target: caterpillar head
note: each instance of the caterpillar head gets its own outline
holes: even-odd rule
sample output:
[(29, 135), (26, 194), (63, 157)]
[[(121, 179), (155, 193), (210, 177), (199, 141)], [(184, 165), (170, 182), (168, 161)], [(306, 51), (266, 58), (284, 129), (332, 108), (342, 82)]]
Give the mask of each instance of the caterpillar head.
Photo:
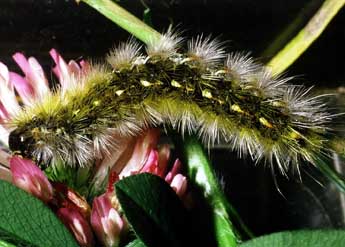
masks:
[(65, 128), (61, 127), (60, 128), (45, 126), (32, 127), (28, 126), (21, 127), (19, 126), (10, 133), (8, 142), (9, 146), (13, 153), (15, 153), (31, 159), (42, 165), (48, 165), (63, 161), (63, 163), (72, 166), (78, 165), (83, 166), (88, 164), (95, 155), (92, 143), (88, 137), (79, 135), (78, 134), (72, 135), (68, 134)]
[(10, 149), (15, 153), (19, 154), (25, 157), (29, 157), (30, 159), (30, 154), (32, 153), (35, 142), (33, 136), (27, 131), (23, 129), (18, 128), (10, 132), (8, 143), (9, 143), (9, 145)]
[[(53, 143), (57, 143), (59, 138), (57, 134), (54, 138), (52, 135), (52, 130), (50, 129), (39, 127), (28, 127), (32, 125), (22, 126), (24, 127), (19, 126), (11, 132), (10, 131), (8, 142), (10, 148), (12, 152), (34, 160), (39, 163), (43, 162), (48, 163), (54, 157), (54, 153), (57, 153), (57, 149), (55, 152), (51, 147)], [(51, 138), (48, 137), (51, 136)]]

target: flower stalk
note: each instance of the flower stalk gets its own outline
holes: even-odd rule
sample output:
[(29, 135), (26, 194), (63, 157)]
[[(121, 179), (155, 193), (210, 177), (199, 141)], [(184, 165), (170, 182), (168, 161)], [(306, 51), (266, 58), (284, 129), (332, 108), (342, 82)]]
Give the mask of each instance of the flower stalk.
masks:
[(326, 0), (315, 14), (309, 21), (304, 28), (302, 28), (299, 32), (291, 41), (286, 44), (284, 48), (279, 51), (269, 62), (266, 66), (270, 67), (273, 74), (279, 74), (283, 72), (301, 56), (308, 48), (321, 34), (333, 18), (345, 4), (345, 0)]
[(140, 40), (145, 43), (153, 42), (160, 39), (161, 35), (155, 30), (124, 9), (117, 4), (110, 0), (76, 0), (78, 3), (83, 2), (87, 4), (98, 11), (106, 17), (133, 35)]
[(229, 207), (230, 206), (220, 188), (210, 163), (199, 141), (194, 137), (185, 137), (183, 141), (180, 139), (175, 139), (175, 146), (181, 148), (182, 154), (184, 158), (184, 162), (187, 167), (190, 181), (200, 188), (204, 197), (213, 210), (212, 212), (215, 235), (219, 247), (235, 247), (240, 240), (238, 236), (228, 213)]

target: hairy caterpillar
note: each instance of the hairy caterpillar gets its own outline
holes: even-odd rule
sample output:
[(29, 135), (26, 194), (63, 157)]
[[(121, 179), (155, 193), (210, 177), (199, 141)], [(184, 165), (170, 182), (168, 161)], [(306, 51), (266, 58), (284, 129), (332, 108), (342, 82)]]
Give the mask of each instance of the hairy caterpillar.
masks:
[(200, 36), (188, 42), (187, 52), (179, 52), (183, 38), (169, 31), (158, 41), (149, 43), (144, 54), (140, 45), (132, 40), (117, 47), (107, 57), (108, 65), (93, 65), (84, 76), (72, 78), (74, 86), (57, 88), (54, 92), (49, 92), (41, 99), (22, 109), (13, 119), (10, 124), (15, 128), (8, 137), (11, 150), (45, 163), (61, 160), (70, 165), (86, 165), (95, 158), (107, 155), (116, 144), (116, 136), (132, 136), (138, 134), (141, 130), (151, 126), (171, 126), (183, 134), (195, 134), (201, 138), (205, 144), (212, 144), (222, 139), (242, 155), (249, 154), (254, 161), (262, 159), (276, 163), (281, 171), (285, 172), (291, 162), (297, 167), (302, 159), (313, 163), (325, 147), (327, 125), (332, 116), (326, 112), (319, 97), (307, 97), (308, 89), (285, 83), (290, 79), (272, 76), (269, 71), (246, 54), (238, 53), (226, 54), (222, 44), (208, 37)]

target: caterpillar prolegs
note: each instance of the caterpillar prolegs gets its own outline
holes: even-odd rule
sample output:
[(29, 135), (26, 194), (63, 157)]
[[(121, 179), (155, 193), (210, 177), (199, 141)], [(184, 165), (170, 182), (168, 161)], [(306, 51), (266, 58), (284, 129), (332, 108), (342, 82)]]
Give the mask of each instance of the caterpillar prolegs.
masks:
[(107, 64), (93, 65), (81, 76), (72, 78), (68, 87), (62, 85), (21, 110), (10, 123), (16, 128), (10, 133), (9, 142), (11, 150), (48, 164), (61, 160), (72, 166), (84, 166), (94, 159), (106, 155), (116, 146), (116, 136), (135, 136), (143, 129), (154, 126), (168, 126), (177, 130), (182, 134), (195, 134), (206, 144), (211, 145), (219, 141), (224, 141), (241, 155), (249, 154), (253, 160), (265, 159), (269, 162), (276, 163), (281, 171), (285, 172), (291, 162), (297, 168), (301, 160), (313, 162), (325, 148), (327, 124), (332, 117), (325, 109), (320, 97), (307, 97), (308, 90), (300, 86), (288, 84), (289, 79), (271, 75), (268, 69), (256, 62), (249, 55), (242, 53), (226, 53), (222, 44), (208, 37), (200, 36), (189, 41), (185, 52), (181, 52), (183, 39), (170, 31), (162, 36), (161, 40), (149, 43), (145, 50), (133, 40), (120, 45), (107, 55)]

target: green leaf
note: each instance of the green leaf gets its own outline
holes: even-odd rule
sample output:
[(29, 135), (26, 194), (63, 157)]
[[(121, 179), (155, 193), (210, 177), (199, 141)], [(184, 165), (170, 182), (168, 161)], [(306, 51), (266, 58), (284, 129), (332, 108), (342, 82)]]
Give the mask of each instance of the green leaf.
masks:
[(281, 232), (272, 234), (265, 236), (260, 237), (244, 243), (239, 246), (241, 247), (289, 247), (343, 247), (345, 242), (345, 230), (304, 230), (303, 231)]
[(188, 246), (186, 242), (188, 238), (187, 233), (186, 211), (177, 195), (165, 181), (159, 177), (148, 173), (144, 173), (125, 178), (115, 184), (116, 193), (122, 208), (129, 222), (132, 226), (139, 239), (148, 246), (152, 247), (171, 246)]
[(133, 241), (127, 245), (125, 246), (128, 247), (146, 247), (146, 245), (138, 239), (137, 239)]
[(68, 247), (78, 247), (78, 246), (73, 237), (65, 227), (55, 215), (44, 203), (22, 190), (7, 182), (0, 180), (0, 238), (7, 241), (25, 246), (50, 247), (56, 246), (57, 247), (63, 246)]

